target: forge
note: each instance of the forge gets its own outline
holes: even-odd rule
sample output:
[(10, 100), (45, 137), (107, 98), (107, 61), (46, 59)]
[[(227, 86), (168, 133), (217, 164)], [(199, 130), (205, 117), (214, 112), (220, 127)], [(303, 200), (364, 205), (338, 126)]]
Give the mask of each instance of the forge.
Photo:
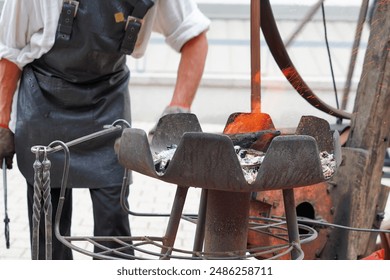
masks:
[[(197, 235), (201, 242), (194, 247), (196, 252), (201, 251), (204, 244), (204, 252), (210, 254), (243, 257), (247, 254), (247, 238), (250, 224), (256, 223), (249, 216), (249, 210), (251, 195), (257, 192), (275, 190), (282, 190), (287, 216), (289, 242), (293, 251), (293, 258), (303, 257), (300, 248), (300, 238), (296, 219), (293, 188), (315, 184), (325, 181), (319, 150), (334, 153), (337, 140), (326, 121), (312, 116), (303, 116), (295, 134), (270, 133), (274, 128), (269, 115), (261, 114), (267, 129), (251, 146), (256, 147), (263, 147), (264, 158), (257, 168), (257, 175), (253, 182), (248, 182), (245, 176), (243, 167), (238, 158), (232, 138), (232, 134), (203, 132), (195, 114), (171, 114), (161, 118), (157, 126), (155, 134), (150, 144), (145, 131), (135, 128), (126, 128), (123, 132), (118, 151), (119, 162), (126, 168), (169, 183), (175, 184), (184, 189), (191, 187), (200, 188), (204, 191), (202, 206), (197, 222), (198, 232), (204, 239)], [(177, 147), (164, 171), (157, 170), (152, 156), (172, 146)], [(231, 119), (229, 119), (226, 126), (231, 128)], [(181, 214), (183, 209), (174, 209)]]

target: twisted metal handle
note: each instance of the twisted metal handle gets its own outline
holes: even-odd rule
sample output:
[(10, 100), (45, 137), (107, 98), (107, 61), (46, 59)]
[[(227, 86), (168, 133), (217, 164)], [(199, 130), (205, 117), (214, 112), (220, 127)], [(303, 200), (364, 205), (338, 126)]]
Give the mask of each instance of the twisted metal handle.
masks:
[(41, 151), (39, 148), (35, 154), (36, 158), (33, 164), (34, 172), (34, 186), (33, 184), (34, 191), (33, 200), (33, 204), (32, 227), (33, 225), (32, 234), (32, 260), (38, 260), (39, 256), (39, 235), (40, 215), (41, 211), (42, 191), (43, 185), (42, 187), (43, 166), (40, 160), (40, 155)]
[(42, 162), (42, 184), (43, 198), (43, 202), (45, 217), (45, 236), (46, 244), (45, 248), (46, 252), (46, 260), (52, 260), (52, 205), (51, 198), (50, 177), (50, 173), (51, 163), (47, 156), (46, 150), (45, 148), (44, 158)]

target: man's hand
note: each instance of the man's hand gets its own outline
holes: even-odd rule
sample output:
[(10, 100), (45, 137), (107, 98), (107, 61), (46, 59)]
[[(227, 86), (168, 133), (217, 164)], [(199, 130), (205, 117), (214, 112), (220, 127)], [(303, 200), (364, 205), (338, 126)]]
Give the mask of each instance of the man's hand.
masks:
[(3, 128), (0, 127), (0, 160), (2, 164), (4, 158), (6, 159), (6, 164), (8, 169), (12, 169), (13, 157), (15, 153), (14, 140), (14, 134), (9, 129)]
[(14, 135), (8, 127), (8, 124), (10, 120), (11, 110), (13, 97), (16, 90), (19, 79), (21, 75), (21, 71), (16, 64), (6, 59), (0, 59), (0, 159), (2, 163), (5, 158), (6, 160), (6, 164), (8, 169), (12, 169), (13, 157), (15, 153), (14, 140)]

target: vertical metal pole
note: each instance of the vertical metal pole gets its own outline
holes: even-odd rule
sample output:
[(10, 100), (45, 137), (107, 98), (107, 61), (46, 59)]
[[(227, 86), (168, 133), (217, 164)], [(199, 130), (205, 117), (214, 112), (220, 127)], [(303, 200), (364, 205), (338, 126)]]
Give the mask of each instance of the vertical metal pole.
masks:
[(300, 246), (299, 231), (298, 227), (296, 211), (294, 193), (294, 189), (284, 189), (283, 192), (283, 196), (285, 212), (286, 217), (288, 234), (290, 243), (293, 244), (294, 248), (291, 253), (291, 259), (295, 260), (300, 258), (302, 253), (301, 254)]
[(260, 43), (260, 0), (251, 0), (251, 5), (250, 10), (251, 14), (250, 27), (251, 57), (251, 113), (257, 113), (255, 112), (261, 113), (261, 66)]

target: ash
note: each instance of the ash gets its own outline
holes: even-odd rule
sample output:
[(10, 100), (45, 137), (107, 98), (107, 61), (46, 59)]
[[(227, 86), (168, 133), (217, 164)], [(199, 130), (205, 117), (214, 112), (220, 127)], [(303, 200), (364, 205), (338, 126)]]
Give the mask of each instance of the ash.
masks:
[(246, 180), (249, 184), (252, 184), (255, 180), (257, 176), (259, 168), (262, 163), (265, 156), (265, 153), (257, 150), (251, 149), (244, 149), (239, 146), (234, 146), (234, 148), (241, 166), (243, 171), (244, 176)]
[[(234, 146), (235, 150), (243, 171), (246, 181), (250, 184), (254, 183), (256, 179), (259, 169), (265, 157), (265, 153), (263, 152), (251, 149), (244, 149), (239, 146)], [(324, 179), (327, 180), (331, 178), (335, 172), (336, 168), (336, 161), (333, 154), (324, 151), (319, 153)]]
[[(265, 157), (265, 153), (257, 150), (251, 149), (245, 149), (238, 146), (234, 146), (235, 151), (243, 172), (245, 178), (248, 183), (251, 184), (255, 181), (260, 167)], [(153, 159), (156, 170), (159, 175), (163, 175), (171, 160), (177, 148), (177, 145), (172, 145), (166, 148), (168, 149), (162, 151), (158, 153), (153, 153)], [(333, 154), (324, 151), (319, 153), (324, 178), (327, 180), (332, 177), (336, 170), (336, 161)]]
[(162, 151), (158, 153), (156, 152), (152, 155), (153, 157), (154, 165), (156, 170), (159, 175), (163, 175), (163, 174), (168, 166), (177, 148), (177, 145), (172, 144), (171, 146), (167, 147), (167, 149)]
[(324, 151), (320, 153), (320, 158), (322, 167), (323, 175), (326, 180), (331, 178), (335, 172), (337, 166), (336, 161), (334, 155), (329, 153), (325, 151)]

